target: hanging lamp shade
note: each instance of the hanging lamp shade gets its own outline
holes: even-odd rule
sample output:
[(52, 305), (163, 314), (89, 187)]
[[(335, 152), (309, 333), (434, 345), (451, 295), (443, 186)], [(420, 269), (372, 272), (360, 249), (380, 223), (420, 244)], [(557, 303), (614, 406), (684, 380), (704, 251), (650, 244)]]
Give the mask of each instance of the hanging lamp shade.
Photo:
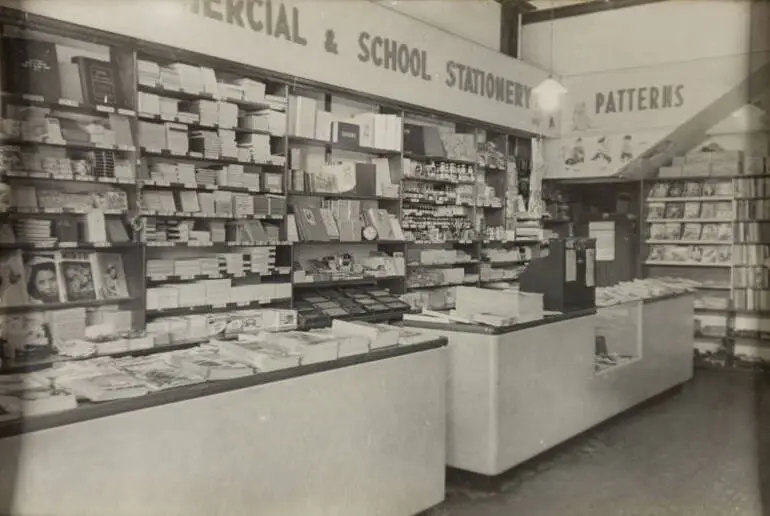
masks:
[(568, 91), (564, 86), (551, 76), (550, 76), (532, 90), (532, 94), (535, 96), (538, 106), (543, 110), (547, 112), (553, 112), (558, 110), (560, 106), (562, 98)]

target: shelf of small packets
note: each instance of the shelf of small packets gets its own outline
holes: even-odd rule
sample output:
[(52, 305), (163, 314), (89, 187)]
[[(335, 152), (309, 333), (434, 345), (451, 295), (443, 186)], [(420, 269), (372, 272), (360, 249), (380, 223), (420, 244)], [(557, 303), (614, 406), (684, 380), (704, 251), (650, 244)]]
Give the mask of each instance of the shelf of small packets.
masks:
[(0, 422), (72, 410), (79, 406), (145, 396), (149, 394), (207, 382), (223, 381), (290, 369), (300, 372), (301, 368), (324, 363), (332, 366), (335, 361), (357, 357), (367, 360), (367, 355), (428, 342), (432, 340), (415, 331), (382, 325), (337, 321), (331, 329), (311, 332), (296, 331), (296, 314), (292, 311), (263, 311), (260, 317), (213, 316), (205, 329), (211, 336), (183, 350), (181, 346), (150, 355), (138, 356), (106, 356), (89, 359), (96, 353), (83, 341), (79, 342), (80, 360), (47, 364), (54, 366), (28, 373), (0, 375)]
[[(506, 171), (505, 149), (499, 150), (493, 142), (478, 142), (478, 134), (455, 134), (445, 131), (438, 134), (448, 158), (431, 158), (408, 154), (404, 161), (403, 190), (404, 206), (402, 210), (407, 238), (414, 243), (428, 248), (410, 246), (409, 273), (407, 280), (407, 294), (401, 297), (416, 311), (422, 308), (443, 309), (454, 307), (455, 286), (478, 284), (516, 277), (516, 273), (481, 265), (479, 253), (484, 238), (502, 240), (506, 234), (503, 227), (489, 227), (485, 219), (485, 209), (504, 210), (504, 202), (494, 187), (486, 183), (485, 174)], [(459, 247), (455, 249), (442, 248), (446, 243)], [(511, 265), (501, 261), (499, 267)], [(516, 253), (515, 261), (521, 257)]]
[(733, 249), (734, 185), (730, 177), (702, 179), (690, 179), (680, 176), (678, 178), (660, 177), (652, 186), (647, 199), (647, 220), (649, 231), (646, 243), (650, 246), (646, 265), (671, 265), (717, 267), (731, 267)]
[(154, 61), (142, 54), (137, 62), (138, 76), (138, 127), (139, 143), (147, 157), (162, 158), (167, 156), (184, 158), (193, 161), (226, 160), (240, 165), (259, 164), (267, 166), (284, 167), (285, 157), (272, 152), (277, 139), (286, 135), (286, 109), (287, 101), (285, 88), (277, 86), (278, 94), (267, 93), (268, 86), (263, 82), (247, 78), (228, 75), (224, 77), (211, 68), (176, 62), (164, 65)]

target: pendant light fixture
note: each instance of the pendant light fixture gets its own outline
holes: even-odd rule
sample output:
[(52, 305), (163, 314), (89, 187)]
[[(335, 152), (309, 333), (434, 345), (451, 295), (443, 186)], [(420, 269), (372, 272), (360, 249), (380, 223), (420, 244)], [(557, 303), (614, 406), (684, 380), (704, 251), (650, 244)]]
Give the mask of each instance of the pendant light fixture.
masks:
[(552, 113), (558, 110), (561, 104), (562, 96), (569, 92), (563, 85), (553, 78), (554, 44), (554, 27), (555, 25), (554, 0), (551, 0), (550, 44), (550, 52), (549, 77), (532, 90), (534, 96), (540, 109), (547, 113)]

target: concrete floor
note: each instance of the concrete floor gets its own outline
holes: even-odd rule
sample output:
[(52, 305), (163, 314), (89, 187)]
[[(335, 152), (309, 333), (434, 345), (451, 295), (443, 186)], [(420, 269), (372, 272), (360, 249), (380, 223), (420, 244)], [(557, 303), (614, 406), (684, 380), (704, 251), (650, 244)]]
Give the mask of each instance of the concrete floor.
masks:
[(762, 516), (770, 514), (770, 375), (739, 371), (701, 371), (694, 380), (675, 392), (613, 420), (502, 476), (494, 486), (482, 485), (467, 478), (450, 475), (446, 502), (426, 513), (431, 516), (669, 516)]

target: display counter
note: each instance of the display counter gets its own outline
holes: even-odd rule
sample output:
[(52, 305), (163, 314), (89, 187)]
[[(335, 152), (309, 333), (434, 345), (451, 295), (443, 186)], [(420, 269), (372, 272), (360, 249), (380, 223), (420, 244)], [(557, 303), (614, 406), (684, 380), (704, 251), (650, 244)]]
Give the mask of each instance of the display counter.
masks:
[[(531, 323), (493, 330), (467, 325), (449, 325), (411, 321), (404, 322), (429, 334), (448, 337), (449, 363), (447, 444), (447, 465), (487, 476), (497, 475), (645, 400), (688, 380), (692, 375), (692, 333), (690, 324), (693, 307), (693, 294), (677, 295), (558, 316)], [(597, 370), (594, 364), (597, 336), (602, 336), (609, 351), (628, 355), (629, 359), (619, 365)]]
[(388, 349), (336, 361), (237, 379), (174, 389), (128, 400), (82, 406), (72, 411), (26, 419), (23, 423), (0, 424), (0, 512), (22, 515), (97, 516), (285, 515), (371, 514), (401, 516), (421, 512), (444, 499), (446, 371), (446, 341), (438, 339), (421, 344)]

